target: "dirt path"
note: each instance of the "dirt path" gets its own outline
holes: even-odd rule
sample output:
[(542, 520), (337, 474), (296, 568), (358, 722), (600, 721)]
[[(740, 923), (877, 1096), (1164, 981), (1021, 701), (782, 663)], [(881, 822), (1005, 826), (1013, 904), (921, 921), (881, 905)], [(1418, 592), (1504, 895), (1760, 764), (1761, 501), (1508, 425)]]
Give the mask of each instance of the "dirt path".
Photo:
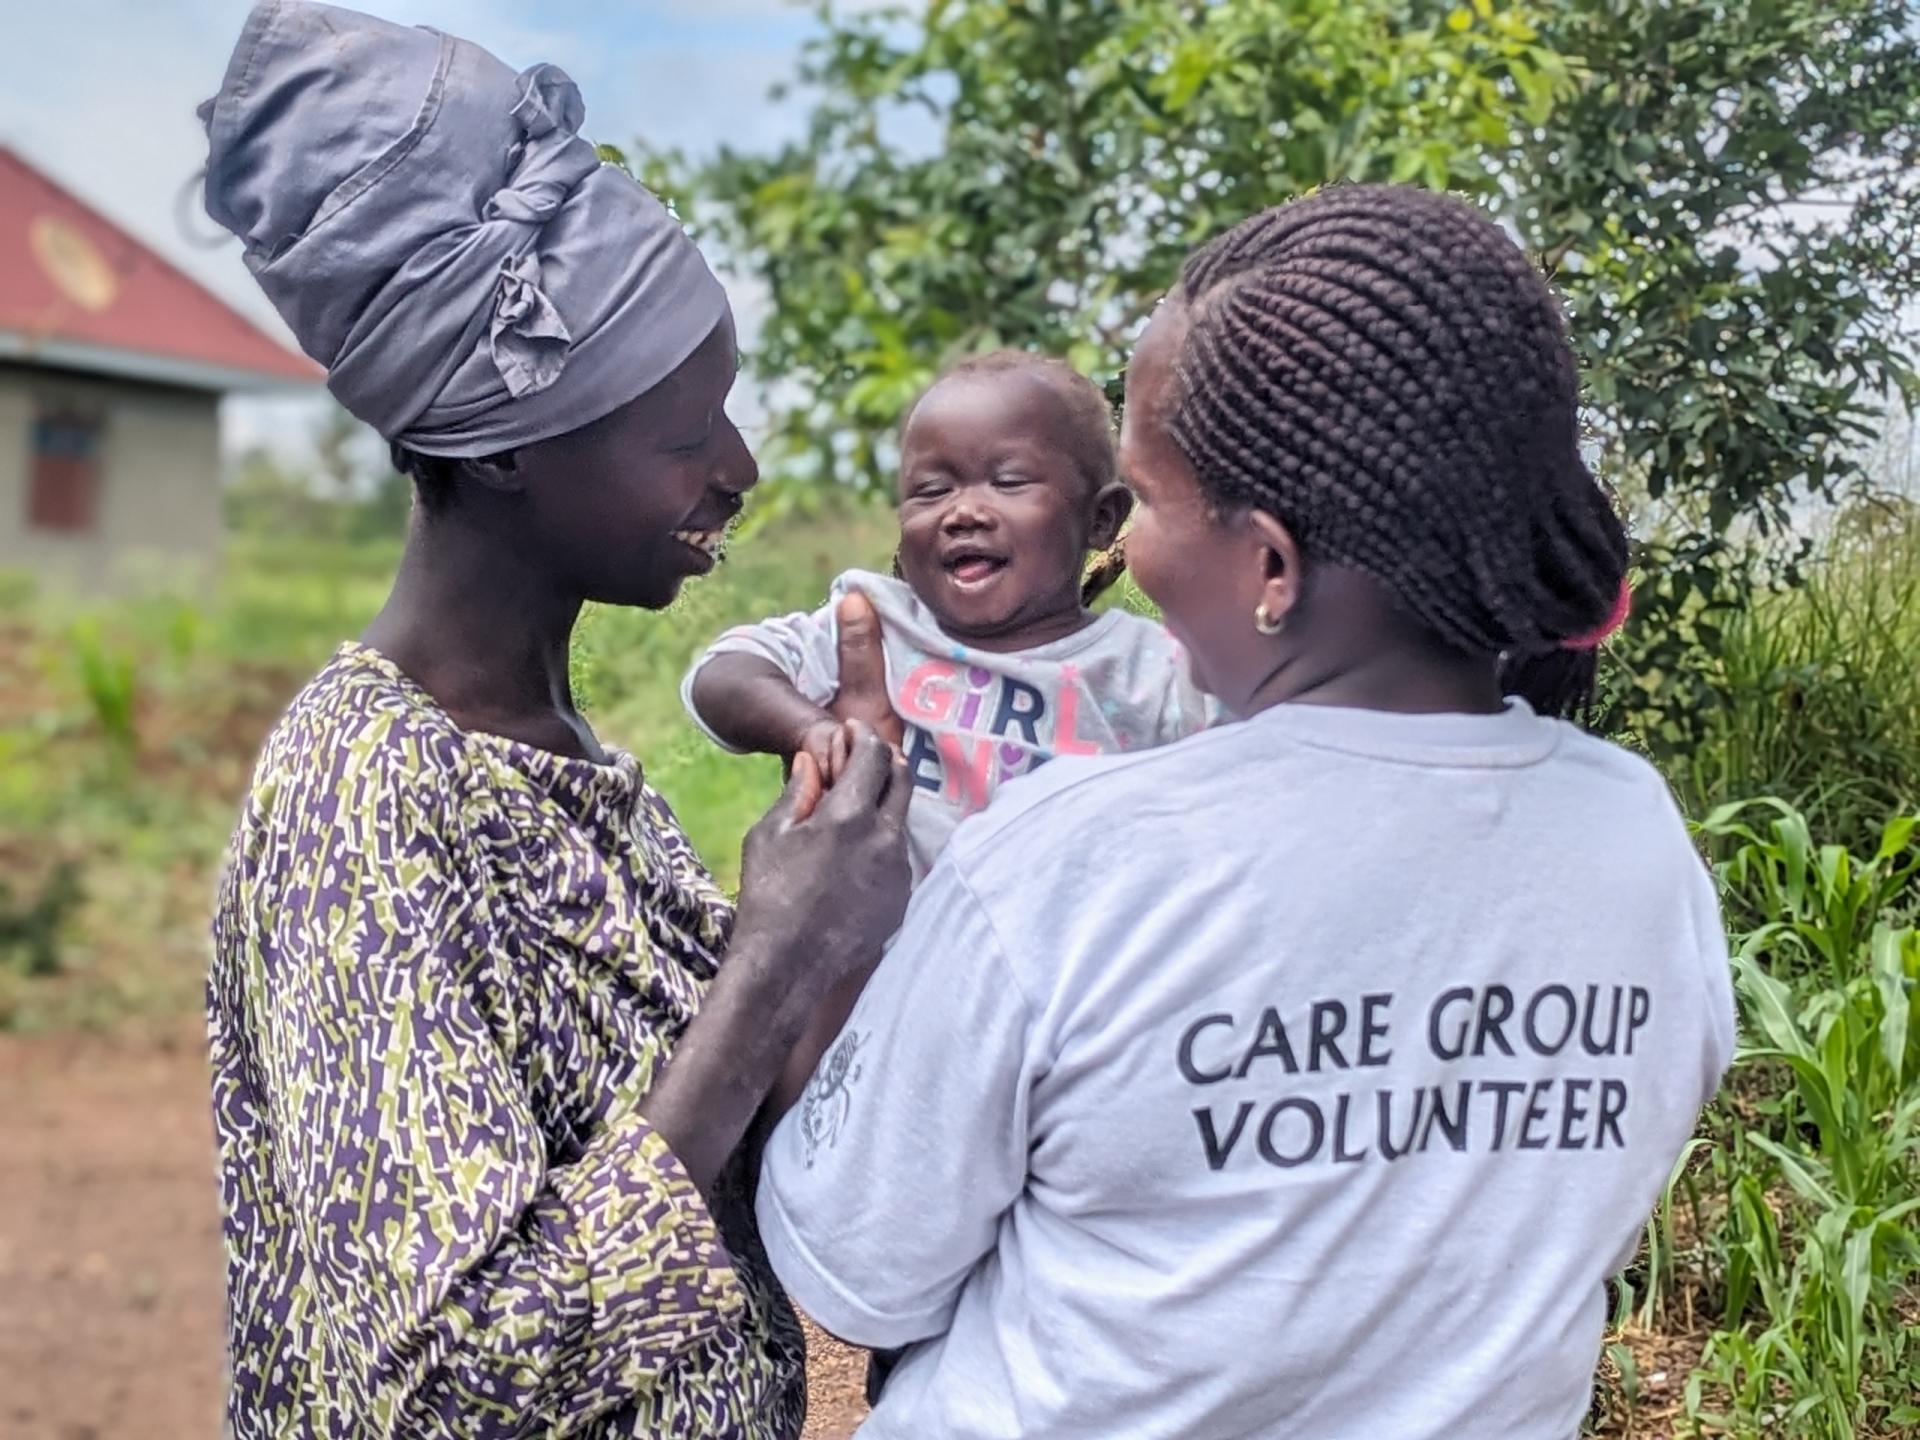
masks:
[[(0, 1035), (0, 1437), (21, 1440), (104, 1440), (132, 1433), (186, 1440), (220, 1435), (222, 1278), (211, 1137), (199, 1032), (189, 1027), (158, 1042)], [(814, 1336), (810, 1440), (845, 1440), (860, 1417), (863, 1357)]]
[(121, 1046), (67, 1037), (0, 1037), (0, 1378), (0, 1434), (35, 1440), (88, 1440), (136, 1431), (156, 1436), (213, 1437), (219, 1433), (222, 1285), (210, 1131), (197, 1039), (190, 1031), (168, 1045)]

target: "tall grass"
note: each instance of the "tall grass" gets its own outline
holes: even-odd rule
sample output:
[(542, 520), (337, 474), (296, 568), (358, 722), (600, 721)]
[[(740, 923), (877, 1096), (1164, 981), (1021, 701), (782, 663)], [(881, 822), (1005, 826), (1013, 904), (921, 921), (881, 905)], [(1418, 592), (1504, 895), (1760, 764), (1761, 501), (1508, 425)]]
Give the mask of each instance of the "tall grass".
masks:
[(1665, 762), (1687, 812), (1700, 816), (1724, 802), (1767, 795), (1790, 797), (1823, 834), (1860, 843), (1881, 816), (1920, 803), (1920, 519), (1910, 510), (1900, 523), (1865, 532), (1843, 530), (1829, 536), (1798, 586), (1760, 595), (1722, 626), (1720, 650), (1701, 659), (1714, 668), (1722, 703), (1701, 727), (1703, 740)]

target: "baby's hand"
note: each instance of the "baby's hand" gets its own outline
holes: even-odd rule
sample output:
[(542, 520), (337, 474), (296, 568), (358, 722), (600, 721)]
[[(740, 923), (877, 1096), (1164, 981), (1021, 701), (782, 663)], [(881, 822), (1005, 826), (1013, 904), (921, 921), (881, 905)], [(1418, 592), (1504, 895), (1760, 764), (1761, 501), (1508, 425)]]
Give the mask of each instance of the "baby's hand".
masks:
[(796, 755), (805, 754), (812, 760), (823, 785), (830, 789), (846, 766), (849, 752), (847, 727), (837, 719), (824, 718), (809, 724), (799, 737), (795, 750)]

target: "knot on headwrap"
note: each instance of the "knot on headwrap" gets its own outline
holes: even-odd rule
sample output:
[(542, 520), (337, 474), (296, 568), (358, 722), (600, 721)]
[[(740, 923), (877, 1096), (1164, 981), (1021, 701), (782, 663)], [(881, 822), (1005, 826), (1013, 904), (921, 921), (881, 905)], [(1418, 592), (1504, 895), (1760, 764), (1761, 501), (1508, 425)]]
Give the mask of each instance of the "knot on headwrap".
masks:
[(507, 183), (488, 201), (483, 217), (542, 225), (553, 217), (570, 192), (600, 165), (598, 153), (576, 133), (584, 118), (584, 103), (576, 84), (556, 65), (541, 64), (521, 73), (522, 94), (510, 112), (520, 136), (509, 149)]
[(558, 128), (570, 135), (577, 134), (585, 118), (584, 100), (577, 86), (563, 69), (550, 63), (541, 63), (522, 71), (518, 78), (522, 89), (520, 97), (510, 112), (527, 138), (538, 138)]
[[(553, 218), (579, 183), (599, 168), (598, 154), (576, 134), (584, 118), (584, 102), (574, 81), (558, 66), (542, 63), (520, 73), (521, 96), (509, 113), (522, 134), (508, 152), (508, 181), (487, 203), (482, 218), (542, 227)], [(556, 382), (564, 369), (572, 335), (541, 285), (541, 266), (536, 252), (526, 252), (502, 262), (489, 331), (491, 357), (511, 395), (517, 398), (542, 391)]]
[(556, 382), (563, 371), (571, 337), (561, 317), (539, 285), (540, 269), (537, 257), (530, 252), (503, 264), (489, 336), (493, 361), (513, 397), (535, 394)]
[(566, 72), (547, 63), (516, 73), (471, 42), (303, 0), (260, 0), (246, 22), (220, 91), (202, 112), (209, 138), (207, 212), (244, 241), (246, 263), (344, 406), (388, 438), (433, 456), (483, 456), (568, 432), (610, 413), (664, 379), (727, 317), (726, 297), (685, 232), (662, 205), (580, 135), (586, 106)]

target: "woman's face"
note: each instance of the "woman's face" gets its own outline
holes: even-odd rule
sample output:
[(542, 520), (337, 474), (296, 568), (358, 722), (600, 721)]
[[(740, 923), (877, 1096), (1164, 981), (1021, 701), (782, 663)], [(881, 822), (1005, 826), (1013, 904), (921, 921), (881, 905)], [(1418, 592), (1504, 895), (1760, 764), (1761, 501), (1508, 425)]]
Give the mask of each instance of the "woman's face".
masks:
[(758, 479), (757, 467), (724, 407), (738, 370), (733, 325), (728, 316), (672, 374), (626, 406), (572, 433), (525, 447), (516, 455), (515, 472), (523, 498), (515, 519), (524, 526), (515, 543), (536, 555), (567, 590), (591, 601), (656, 609), (670, 605), (684, 580), (714, 568), (725, 529)]
[(1188, 330), (1186, 308), (1171, 298), (1161, 306), (1135, 350), (1128, 369), (1119, 463), (1137, 501), (1126, 553), (1128, 567), (1141, 589), (1159, 606), (1167, 627), (1188, 653), (1195, 683), (1238, 714), (1273, 667), (1273, 643), (1254, 628), (1253, 616), (1266, 594), (1271, 549), (1245, 507), (1220, 507), (1203, 491), (1198, 477), (1168, 430), (1179, 396), (1175, 367)]

